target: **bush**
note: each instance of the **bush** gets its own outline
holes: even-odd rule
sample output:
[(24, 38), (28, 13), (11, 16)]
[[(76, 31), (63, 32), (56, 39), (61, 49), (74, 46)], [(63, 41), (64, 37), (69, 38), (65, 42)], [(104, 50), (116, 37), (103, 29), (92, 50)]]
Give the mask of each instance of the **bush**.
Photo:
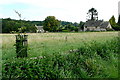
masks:
[(16, 58), (10, 61), (5, 61), (3, 64), (3, 69), (2, 71), (3, 75), (3, 79), (7, 78), (8, 79), (16, 78), (17, 79), (43, 79), (62, 78), (117, 78), (118, 76), (118, 49), (119, 51), (118, 39), (114, 39), (114, 40), (104, 42), (104, 43), (93, 41), (90, 43), (86, 43), (78, 49), (77, 50), (73, 50), (73, 52), (65, 54), (56, 53), (52, 54), (45, 54), (41, 57), (28, 58), (22, 59), (16, 59)]

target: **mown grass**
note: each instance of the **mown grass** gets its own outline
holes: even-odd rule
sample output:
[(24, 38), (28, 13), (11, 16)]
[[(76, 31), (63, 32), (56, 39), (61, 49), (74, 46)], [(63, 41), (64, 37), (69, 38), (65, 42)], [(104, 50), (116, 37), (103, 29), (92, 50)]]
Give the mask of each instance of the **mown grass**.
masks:
[(46, 78), (118, 78), (118, 58), (119, 48), (118, 43), (119, 45), (118, 36), (118, 32), (89, 32), (87, 33), (55, 33), (35, 34), (27, 34), (29, 35), (28, 40), (29, 44), (28, 53), (28, 57), (23, 59), (19, 58), (20, 59), (15, 58), (16, 56), (15, 51), (15, 47), (13, 47), (13, 46), (15, 42), (15, 36), (13, 35), (3, 35), (3, 43), (2, 47), (3, 57), (3, 68), (2, 74), (3, 72), (3, 78), (19, 78), (23, 79), (27, 78), (31, 79)]

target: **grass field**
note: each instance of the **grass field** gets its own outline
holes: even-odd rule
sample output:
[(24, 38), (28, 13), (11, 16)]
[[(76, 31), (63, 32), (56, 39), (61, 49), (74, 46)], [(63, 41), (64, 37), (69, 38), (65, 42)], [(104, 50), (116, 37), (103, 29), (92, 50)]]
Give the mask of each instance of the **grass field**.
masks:
[(117, 36), (118, 38), (118, 32), (84, 32), (80, 33), (37, 33), (29, 34), (28, 32), (28, 57), (23, 59), (17, 59), (16, 56), (15, 50), (15, 46), (13, 46), (15, 43), (15, 35), (17, 34), (1, 34), (0, 37), (2, 36), (2, 53), (3, 69), (2, 67), (3, 78), (31, 78), (35, 79), (40, 78), (117, 78), (118, 76), (118, 41)]

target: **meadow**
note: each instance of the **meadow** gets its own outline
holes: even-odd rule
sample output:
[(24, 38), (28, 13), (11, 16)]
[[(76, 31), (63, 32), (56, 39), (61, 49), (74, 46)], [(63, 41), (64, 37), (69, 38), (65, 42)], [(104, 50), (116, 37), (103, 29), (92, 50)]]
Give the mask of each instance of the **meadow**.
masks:
[(118, 53), (119, 45), (118, 47), (119, 41), (118, 37), (118, 32), (82, 32), (78, 33), (27, 33), (28, 37), (28, 57), (24, 58), (16, 58), (15, 45), (14, 47), (15, 41), (15, 35), (17, 34), (0, 34), (0, 38), (2, 35), (2, 77), (11, 79), (13, 78), (26, 79), (24, 78), (34, 79), (45, 78), (43, 79), (50, 78), (118, 78)]

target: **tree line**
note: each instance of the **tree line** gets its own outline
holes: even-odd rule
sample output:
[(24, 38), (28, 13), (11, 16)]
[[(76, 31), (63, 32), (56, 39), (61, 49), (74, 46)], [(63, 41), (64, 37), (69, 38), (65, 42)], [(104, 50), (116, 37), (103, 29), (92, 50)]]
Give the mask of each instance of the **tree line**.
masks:
[[(54, 17), (56, 16), (47, 16), (44, 21), (32, 21), (18, 20), (7, 18), (6, 19), (2, 19), (2, 33), (11, 33), (18, 32), (21, 28), (23, 33), (24, 32), (35, 33), (37, 29), (35, 26), (35, 25), (42, 26), (44, 27), (42, 28), (46, 31), (53, 32), (72, 32), (72, 31), (76, 32), (74, 31), (78, 32), (76, 31), (83, 30), (84, 28), (84, 26), (85, 22), (80, 21), (80, 23), (75, 22), (75, 23), (64, 21), (59, 20)], [(113, 15), (109, 20), (109, 21), (111, 25), (114, 30), (119, 31), (120, 29), (120, 16), (119, 14), (118, 22), (115, 21), (115, 17)]]
[(55, 16), (49, 16), (45, 18), (43, 25), (43, 27), (45, 31), (54, 32), (65, 32), (78, 31), (79, 25), (79, 23), (75, 22), (75, 23), (63, 21), (61, 21), (55, 18)]
[[(80, 21), (80, 23), (75, 23), (77, 22), (74, 23), (70, 22), (66, 22), (57, 20), (54, 16), (47, 16), (49, 17), (45, 18), (43, 26), (45, 27), (43, 27), (44, 29), (44, 30), (52, 32), (57, 32), (57, 31), (61, 32), (65, 32), (78, 31), (79, 29), (83, 31), (85, 22)], [(119, 14), (118, 22), (115, 21), (115, 17), (113, 15), (109, 20), (109, 21), (113, 29), (111, 30), (120, 31), (120, 16)], [(98, 16), (96, 16), (96, 20), (98, 19)], [(91, 20), (93, 20), (93, 17), (91, 17)], [(99, 13), (95, 14), (97, 15)], [(92, 10), (91, 8), (90, 10)], [(94, 11), (96, 12), (98, 11)]]
[(78, 29), (80, 25), (80, 24), (75, 22), (75, 23), (64, 21), (57, 20), (54, 16), (49, 16), (47, 17), (46, 17), (44, 21), (32, 21), (18, 20), (13, 19), (9, 18), (2, 19), (2, 33), (12, 33), (19, 32), (19, 31), (21, 28), (23, 33), (24, 32), (35, 33), (37, 29), (35, 26), (35, 25), (39, 26), (43, 26), (43, 27), (45, 31), (54, 32), (67, 32), (74, 31), (78, 31)]
[(11, 33), (18, 32), (21, 28), (22, 30), (22, 32), (32, 32), (30, 33), (35, 32), (36, 32), (36, 26), (35, 28), (34, 24), (31, 23), (31, 22), (23, 20), (16, 20), (8, 18), (4, 19), (2, 19), (2, 33)]

